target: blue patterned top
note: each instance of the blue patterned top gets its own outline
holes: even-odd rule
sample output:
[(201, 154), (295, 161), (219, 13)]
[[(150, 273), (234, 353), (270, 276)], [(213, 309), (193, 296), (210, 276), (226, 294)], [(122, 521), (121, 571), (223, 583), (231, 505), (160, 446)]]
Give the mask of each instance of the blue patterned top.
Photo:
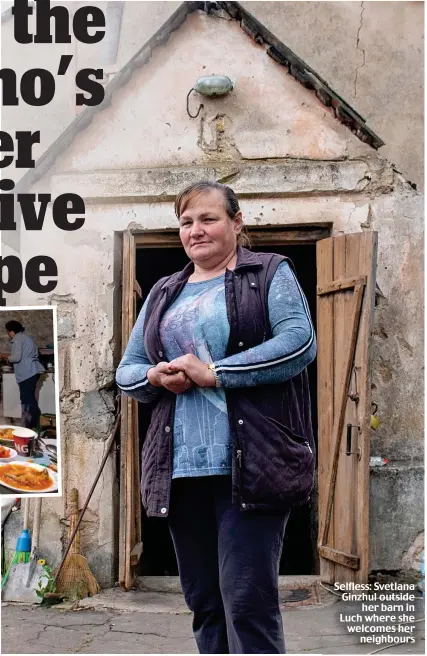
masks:
[[(279, 266), (270, 286), (268, 304), (272, 338), (257, 346), (229, 357), (225, 357), (230, 331), (226, 309), (224, 275), (203, 282), (188, 282), (161, 319), (160, 334), (167, 362), (184, 354), (192, 353), (205, 362), (214, 362), (223, 387), (239, 387), (282, 382), (298, 374), (314, 359), (316, 352), (316, 341), (306, 299), (289, 265), (284, 261)], [(194, 387), (177, 396), (173, 433), (174, 458), (173, 478), (224, 474), (231, 474), (231, 445), (225, 393), (224, 389)], [(152, 401), (159, 393), (159, 388), (152, 387), (145, 375), (151, 366), (143, 345), (143, 329), (147, 298), (138, 318), (116, 375), (117, 383), (121, 389), (141, 402)]]
[[(193, 387), (185, 393), (178, 395), (175, 412), (174, 429), (174, 451), (173, 478), (231, 473), (231, 458), (229, 429), (225, 393), (224, 389)], [(230, 329), (227, 317), (225, 298), (224, 275), (206, 281), (187, 283), (178, 297), (163, 316), (160, 325), (160, 337), (165, 350), (166, 360), (170, 361), (183, 354), (192, 353), (205, 362), (214, 362), (223, 357), (228, 343)]]

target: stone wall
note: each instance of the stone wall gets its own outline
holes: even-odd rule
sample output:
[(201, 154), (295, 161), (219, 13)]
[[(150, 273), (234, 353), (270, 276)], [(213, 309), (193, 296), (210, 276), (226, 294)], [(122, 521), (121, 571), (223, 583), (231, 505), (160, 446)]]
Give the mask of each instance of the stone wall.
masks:
[[(423, 187), (423, 142), (424, 132), (423, 101), (423, 50), (424, 2), (398, 2), (260, 2), (242, 2), (243, 6), (328, 82), (330, 86), (367, 119), (368, 124), (386, 143), (381, 155), (393, 162), (406, 178)], [(116, 65), (106, 66), (106, 40), (90, 46), (73, 41), (69, 46), (50, 44), (19, 45), (13, 41), (13, 21), (9, 19), (2, 23), (2, 66), (14, 68), (19, 74), (28, 68), (29, 57), (33, 65), (56, 71), (60, 54), (73, 54), (73, 59), (67, 75), (57, 79), (56, 100), (46, 107), (30, 107), (22, 103), (19, 107), (2, 108), (3, 130), (41, 129), (42, 143), (34, 148), (38, 157), (56, 139), (74, 118), (76, 110), (71, 100), (74, 93), (74, 77), (78, 69), (91, 66), (117, 71), (143, 46), (173, 13), (181, 2), (124, 2)], [(87, 2), (51, 2), (68, 7), (71, 14)], [(108, 19), (107, 2), (90, 2), (102, 8)], [(8, 169), (8, 175), (19, 178), (24, 171)], [(225, 52), (220, 36), (216, 46)], [(115, 30), (111, 22), (106, 30)], [(227, 63), (222, 70), (227, 73)]]

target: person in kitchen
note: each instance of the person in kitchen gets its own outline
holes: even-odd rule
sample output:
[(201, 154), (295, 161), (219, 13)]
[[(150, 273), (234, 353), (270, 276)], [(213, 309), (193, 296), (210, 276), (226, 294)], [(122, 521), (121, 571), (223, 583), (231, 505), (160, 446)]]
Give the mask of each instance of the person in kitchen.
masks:
[(30, 336), (25, 334), (25, 329), (20, 322), (14, 320), (6, 322), (5, 327), (12, 347), (11, 354), (2, 353), (0, 356), (7, 359), (13, 365), (15, 377), (19, 387), (23, 421), (26, 428), (33, 429), (38, 426), (41, 412), (36, 397), (36, 387), (40, 374), (46, 372), (39, 359), (37, 346)]

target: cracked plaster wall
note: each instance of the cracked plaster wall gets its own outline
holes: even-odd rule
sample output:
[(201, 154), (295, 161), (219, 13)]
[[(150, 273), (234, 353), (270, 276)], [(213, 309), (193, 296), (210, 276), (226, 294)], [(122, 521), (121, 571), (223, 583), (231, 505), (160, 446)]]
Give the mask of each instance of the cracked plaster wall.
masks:
[(366, 119), (369, 125), (387, 144), (380, 150), (382, 156), (393, 162), (405, 178), (417, 184), (420, 189), (424, 189), (424, 64), (424, 3), (420, 2), (267, 2), (242, 2), (244, 7), (303, 59)]
[[(369, 126), (382, 137), (386, 144), (381, 150), (382, 156), (392, 161), (405, 177), (423, 188), (423, 141), (424, 137), (423, 100), (423, 50), (424, 2), (352, 2), (288, 2), (242, 2), (243, 6), (325, 79), (331, 87), (365, 117)], [(104, 48), (103, 42), (89, 46), (74, 42), (69, 46), (73, 59), (69, 75), (57, 80), (58, 86), (54, 102), (42, 109), (24, 105), (2, 109), (3, 130), (41, 128), (42, 142), (35, 150), (38, 156), (58, 137), (75, 116), (75, 109), (69, 100), (73, 92), (73, 80), (76, 71), (87, 66), (103, 66)], [(116, 66), (112, 70), (120, 69), (174, 12), (180, 2), (124, 2), (121, 30)], [(2, 63), (19, 71), (26, 70), (29, 55), (34, 65), (48, 69), (55, 67), (60, 54), (65, 54), (64, 45), (56, 45), (31, 44), (27, 46), (16, 44), (13, 38), (13, 21), (9, 20), (2, 24)], [(55, 3), (67, 6), (72, 13), (85, 3), (75, 1)], [(16, 179), (25, 171), (12, 169), (7, 173)], [(107, 2), (92, 2), (105, 12)]]
[[(20, 297), (22, 303), (45, 304), (47, 300), (58, 306), (60, 366), (61, 412), (66, 493), (76, 484), (82, 504), (103, 454), (107, 434), (112, 424), (114, 370), (117, 363), (117, 331), (120, 244), (118, 234), (130, 227), (137, 230), (176, 228), (171, 199), (177, 185), (186, 176), (214, 167), (220, 178), (229, 180), (243, 196), (242, 209), (248, 224), (260, 226), (330, 223), (335, 235), (375, 228), (379, 234), (378, 282), (384, 297), (379, 299), (375, 323), (373, 374), (374, 394), (383, 423), (373, 440), (372, 455), (385, 455), (395, 461), (387, 471), (374, 472), (378, 483), (371, 494), (372, 525), (379, 534), (373, 563), (383, 570), (399, 562), (423, 525), (418, 515), (409, 516), (409, 501), (423, 505), (418, 473), (423, 441), (421, 378), (422, 348), (422, 279), (421, 275), (422, 197), (403, 178), (337, 121), (320, 102), (268, 58), (231, 23), (228, 34), (235, 53), (234, 70), (244, 72), (238, 93), (217, 103), (209, 100), (203, 115), (193, 122), (185, 112), (185, 95), (191, 81), (209, 60), (220, 71), (224, 55), (215, 48), (215, 25), (205, 17), (194, 15), (164, 46), (156, 50), (149, 65), (134, 74), (127, 86), (116, 94), (110, 108), (101, 113), (88, 129), (78, 135), (67, 153), (57, 160), (55, 168), (32, 191), (59, 191), (63, 185), (88, 199), (85, 227), (75, 232), (63, 233), (53, 226), (48, 208), (44, 232), (21, 240), (21, 254), (24, 261), (35, 251), (54, 256), (60, 253), (58, 286), (50, 298), (34, 296), (24, 289)], [(113, 453), (89, 507), (89, 513), (83, 523), (82, 548), (102, 584), (111, 584), (115, 539), (113, 507), (117, 498), (116, 460)], [(66, 529), (66, 500), (46, 500), (43, 511), (62, 520), (48, 524), (53, 559), (59, 556)], [(395, 521), (410, 522), (410, 532), (400, 531), (398, 545), (394, 539), (385, 550), (386, 537), (393, 534)], [(378, 498), (383, 493), (394, 510), (385, 516)], [(387, 478), (393, 472), (400, 485), (391, 489)], [(414, 481), (410, 494), (405, 492), (408, 480)], [(275, 87), (275, 105), (268, 90)], [(194, 62), (195, 50), (201, 57)]]

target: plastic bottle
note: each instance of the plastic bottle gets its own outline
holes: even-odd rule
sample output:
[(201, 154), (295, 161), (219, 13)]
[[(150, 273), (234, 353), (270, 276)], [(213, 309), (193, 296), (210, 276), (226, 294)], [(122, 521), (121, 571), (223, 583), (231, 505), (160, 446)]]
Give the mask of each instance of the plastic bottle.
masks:
[(385, 465), (389, 462), (388, 458), (383, 458), (379, 456), (374, 456), (370, 458), (370, 466), (373, 467), (381, 467)]
[(27, 529), (23, 529), (21, 533), (18, 538), (16, 546), (16, 552), (31, 552), (31, 537), (29, 532)]

